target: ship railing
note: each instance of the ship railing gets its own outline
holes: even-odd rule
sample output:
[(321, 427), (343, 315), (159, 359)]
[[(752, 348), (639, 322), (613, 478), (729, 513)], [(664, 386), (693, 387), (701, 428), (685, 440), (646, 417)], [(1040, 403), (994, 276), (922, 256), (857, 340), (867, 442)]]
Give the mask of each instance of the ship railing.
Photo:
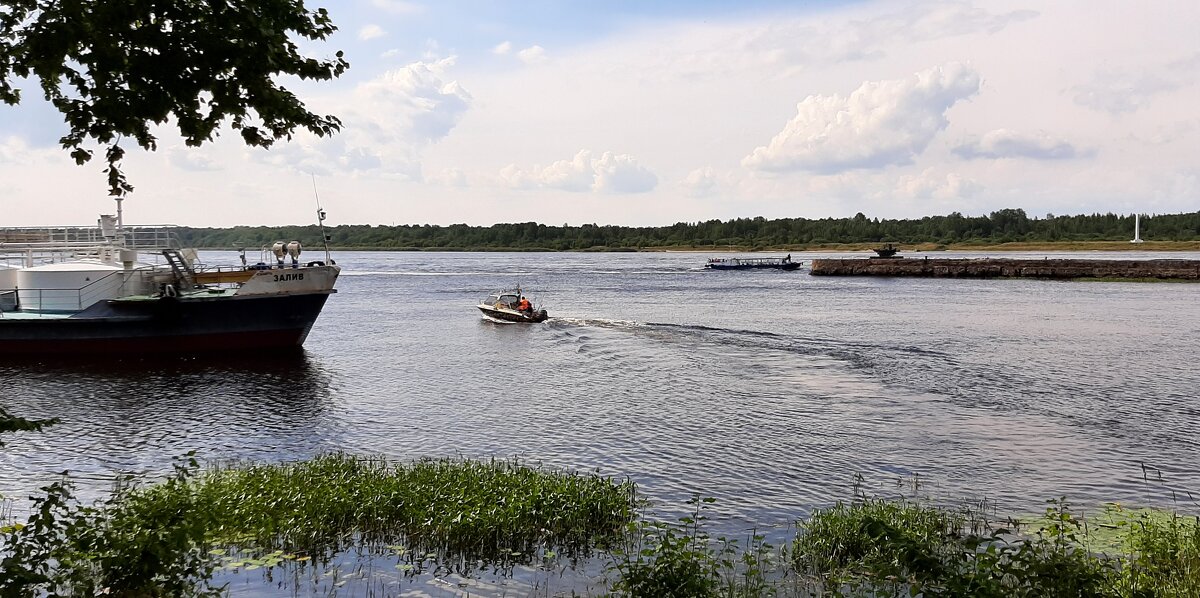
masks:
[(82, 248), (98, 246), (113, 246), (142, 251), (150, 251), (182, 247), (177, 233), (178, 225), (152, 225), (125, 226), (116, 231), (93, 227), (0, 227), (0, 251), (24, 251), (31, 248), (48, 250), (56, 248), (65, 249)]
[[(81, 287), (73, 288), (0, 288), (0, 316), (6, 311), (15, 311), (19, 309), (28, 313), (59, 314), (80, 311), (101, 300), (123, 296), (128, 287), (133, 281), (126, 271), (114, 271)], [(22, 305), (36, 305), (36, 308), (25, 310)], [(143, 284), (140, 280), (135, 284)]]

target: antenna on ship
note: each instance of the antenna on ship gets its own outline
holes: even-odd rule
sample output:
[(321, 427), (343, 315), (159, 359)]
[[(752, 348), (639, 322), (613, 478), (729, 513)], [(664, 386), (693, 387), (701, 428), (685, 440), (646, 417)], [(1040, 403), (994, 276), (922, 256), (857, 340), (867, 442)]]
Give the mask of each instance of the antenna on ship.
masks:
[(314, 197), (316, 201), (317, 208), (316, 212), (318, 223), (321, 233), (325, 251), (326, 263), (332, 266), (333, 262), (330, 255), (329, 242), (331, 236), (327, 234), (323, 223), (326, 217), (326, 213), (321, 207), (315, 181), (315, 174), (310, 173), (312, 180), (314, 192)]

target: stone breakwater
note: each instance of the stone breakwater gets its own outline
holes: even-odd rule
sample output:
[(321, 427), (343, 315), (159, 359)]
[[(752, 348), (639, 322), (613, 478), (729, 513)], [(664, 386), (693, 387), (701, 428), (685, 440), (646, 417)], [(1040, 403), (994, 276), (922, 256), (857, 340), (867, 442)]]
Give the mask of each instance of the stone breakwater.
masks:
[(905, 257), (904, 258), (815, 259), (812, 263), (811, 274), (821, 276), (890, 276), (960, 278), (1019, 278), (1074, 279), (1087, 278), (1200, 280), (1200, 260), (1155, 259), (1151, 260), (1038, 259), (1002, 259), (998, 258), (962, 259)]

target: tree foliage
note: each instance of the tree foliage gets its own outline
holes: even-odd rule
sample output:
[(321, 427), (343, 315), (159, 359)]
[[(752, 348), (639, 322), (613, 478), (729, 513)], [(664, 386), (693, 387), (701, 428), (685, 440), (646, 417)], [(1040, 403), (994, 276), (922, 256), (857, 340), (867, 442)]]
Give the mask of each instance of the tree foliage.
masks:
[[(702, 248), (739, 247), (743, 248), (800, 247), (832, 243), (882, 243), (989, 244), (1018, 241), (1031, 242), (1072, 241), (1126, 241), (1132, 238), (1134, 227), (1133, 215), (1099, 214), (1067, 216), (1030, 217), (1021, 209), (1001, 209), (984, 216), (965, 216), (959, 213), (915, 219), (872, 219), (860, 214), (850, 218), (807, 219), (803, 218), (766, 219), (761, 217), (679, 223), (658, 227), (631, 227), (593, 224), (552, 226), (533, 222), (497, 224), (485, 227), (465, 225), (343, 225), (328, 229), (331, 245), (346, 248), (476, 250), (516, 249), (527, 250), (582, 250), (596, 248), (612, 250), (665, 247)], [(181, 228), (181, 241), (188, 246), (212, 248), (246, 247), (252, 250), (280, 239), (319, 240), (321, 233), (315, 225), (279, 227)], [(1146, 216), (1141, 219), (1142, 237), (1155, 240), (1200, 241), (1200, 212)]]
[(125, 152), (120, 143), (127, 137), (146, 150), (154, 150), (157, 142), (151, 127), (172, 121), (188, 146), (198, 146), (212, 139), (226, 119), (249, 146), (269, 147), (276, 140), (290, 138), (298, 126), (320, 136), (330, 135), (342, 127), (337, 117), (312, 114), (296, 95), (275, 81), (280, 74), (325, 81), (340, 75), (349, 67), (339, 50), (331, 61), (304, 57), (292, 36), (322, 41), (336, 30), (325, 9), (307, 10), (301, 0), (6, 0), (0, 7), (0, 100), (15, 105), (22, 99), (15, 77), (39, 81), (44, 97), (63, 115), (69, 130), (59, 142), (80, 165), (92, 159), (92, 151), (83, 146), (90, 140), (104, 146), (110, 195), (122, 195), (133, 190), (118, 166)]
[[(0, 407), (0, 434), (12, 432), (25, 431), (38, 431), (47, 426), (58, 422), (55, 419), (47, 420), (31, 420), (11, 415), (2, 407)], [(4, 446), (3, 440), (0, 440), (0, 447)]]

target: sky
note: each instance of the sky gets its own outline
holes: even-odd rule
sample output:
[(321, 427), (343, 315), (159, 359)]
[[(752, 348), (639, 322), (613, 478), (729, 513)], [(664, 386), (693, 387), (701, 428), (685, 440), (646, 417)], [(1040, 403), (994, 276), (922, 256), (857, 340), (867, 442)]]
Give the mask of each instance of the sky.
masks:
[[(326, 59), (342, 49), (352, 67), (334, 82), (283, 81), (315, 112), (341, 117), (344, 131), (326, 140), (303, 134), (268, 150), (245, 147), (232, 129), (201, 148), (187, 148), (169, 127), (160, 128), (158, 151), (130, 150), (123, 168), (136, 189), (124, 203), (126, 222), (202, 226), (307, 224), (313, 222), (316, 197), (330, 215), (327, 224), (431, 224), (523, 222), (649, 226), (744, 217), (848, 217), (911, 218), (955, 212), (980, 216), (1002, 208), (1022, 208), (1031, 216), (1116, 212), (1156, 214), (1200, 211), (1200, 3), (1179, 1), (1056, 0), (934, 1), (542, 1), (308, 0), (309, 8), (325, 5), (340, 30), (326, 42), (302, 44), (305, 54)], [(78, 167), (56, 143), (66, 126), (27, 83), (20, 107), (0, 106), (0, 226), (88, 224), (114, 209), (100, 161)]]

